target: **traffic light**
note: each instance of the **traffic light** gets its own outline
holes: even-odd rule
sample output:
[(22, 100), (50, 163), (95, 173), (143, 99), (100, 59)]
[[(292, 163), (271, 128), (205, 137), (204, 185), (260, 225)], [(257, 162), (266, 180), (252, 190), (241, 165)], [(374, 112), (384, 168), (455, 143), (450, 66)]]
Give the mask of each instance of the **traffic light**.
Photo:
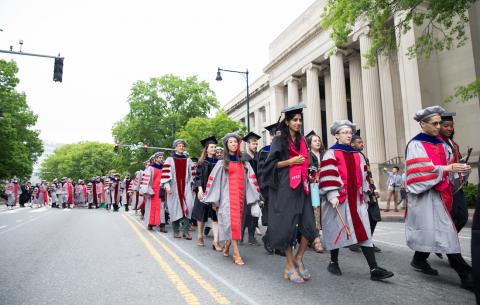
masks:
[(62, 82), (63, 70), (63, 62), (64, 58), (62, 57), (56, 57), (55, 60), (54, 67), (54, 71), (53, 80), (56, 82)]
[(118, 152), (119, 150), (119, 144), (115, 144), (114, 147), (114, 152)]
[(146, 154), (148, 151), (148, 145), (146, 144), (145, 143), (143, 149)]

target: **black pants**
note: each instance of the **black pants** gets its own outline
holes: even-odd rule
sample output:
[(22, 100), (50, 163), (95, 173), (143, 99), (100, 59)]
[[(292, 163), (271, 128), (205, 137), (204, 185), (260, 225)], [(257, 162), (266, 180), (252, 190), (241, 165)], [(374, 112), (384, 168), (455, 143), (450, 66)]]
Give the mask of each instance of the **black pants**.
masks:
[(113, 208), (114, 212), (117, 212), (119, 208), (119, 207), (118, 203), (113, 203)]
[[(457, 253), (453, 254), (447, 254), (450, 266), (461, 276), (465, 275), (465, 273), (470, 272), (472, 270), (471, 266), (466, 263), (461, 254), (462, 253)], [(430, 253), (426, 252), (422, 252), (416, 251), (413, 257), (414, 261), (422, 263), (422, 262), (426, 262), (430, 254)]]
[(248, 236), (249, 240), (250, 241), (255, 239), (255, 234), (258, 223), (259, 218), (258, 217), (254, 217), (250, 214), (247, 214), (245, 218), (245, 222), (244, 227), (242, 233), (242, 238), (243, 236), (244, 229), (247, 228), (248, 232)]
[(129, 210), (129, 205), (127, 204), (125, 204), (125, 211), (128, 212)]
[[(377, 264), (373, 247), (369, 247), (361, 246), (361, 248), (363, 255), (364, 255), (371, 270), (377, 267), (378, 266)], [(330, 251), (331, 257), (331, 261), (334, 262), (338, 262), (339, 249), (335, 249)]]

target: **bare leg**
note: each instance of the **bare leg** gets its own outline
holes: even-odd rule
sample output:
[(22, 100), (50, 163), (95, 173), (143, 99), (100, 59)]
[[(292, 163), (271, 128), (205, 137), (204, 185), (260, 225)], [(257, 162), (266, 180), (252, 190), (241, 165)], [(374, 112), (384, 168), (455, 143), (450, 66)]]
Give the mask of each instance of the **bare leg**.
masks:
[(197, 235), (198, 239), (203, 238), (203, 228), (204, 222), (198, 221), (197, 222)]
[(387, 211), (390, 210), (390, 203), (392, 192), (390, 189), (388, 189), (387, 194), (387, 207), (386, 209)]
[(394, 201), (395, 211), (398, 211), (398, 193), (399, 193), (398, 191), (394, 191)]
[(232, 242), (233, 246), (233, 256), (232, 256), (234, 264), (239, 265), (241, 266), (245, 264), (243, 261), (242, 257), (240, 256), (240, 252), (238, 246), (238, 242), (237, 240), (233, 240)]
[(215, 243), (218, 243), (219, 239), (219, 229), (218, 222), (212, 221), (213, 238)]

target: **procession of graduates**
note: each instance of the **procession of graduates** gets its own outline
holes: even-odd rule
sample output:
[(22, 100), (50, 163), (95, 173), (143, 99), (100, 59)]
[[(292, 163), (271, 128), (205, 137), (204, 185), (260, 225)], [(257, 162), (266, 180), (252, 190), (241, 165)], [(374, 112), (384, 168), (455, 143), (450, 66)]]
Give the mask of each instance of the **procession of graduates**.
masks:
[[(68, 207), (75, 202), (118, 211), (121, 203), (127, 212), (130, 207), (142, 219), (147, 229), (167, 233), (167, 224), (171, 223), (174, 238), (191, 240), (193, 223), (197, 226), (196, 244), (200, 247), (206, 246), (204, 235), (211, 229), (213, 233), (212, 249), (225, 257), (231, 257), (234, 264), (240, 266), (245, 264), (238, 244), (248, 238), (248, 244), (257, 245), (256, 234), (259, 223), (268, 228), (261, 239), (267, 252), (280, 254), (286, 258), (282, 276), (293, 283), (301, 284), (311, 279), (311, 273), (302, 260), (309, 245), (317, 252), (329, 251), (330, 259), (327, 269), (332, 275), (341, 276), (339, 249), (354, 246), (359, 247), (365, 257), (371, 280), (386, 280), (395, 274), (377, 264), (375, 253), (380, 251), (372, 242), (375, 225), (381, 218), (368, 158), (362, 153), (363, 141), (354, 124), (348, 120), (335, 121), (329, 128), (337, 143), (325, 150), (320, 137), (313, 131), (303, 137), (302, 130), (304, 105), (300, 104), (284, 108), (278, 123), (266, 127), (272, 138), (271, 144), (258, 150), (258, 135), (250, 132), (243, 138), (235, 133), (228, 133), (221, 139), (224, 149), (217, 148), (218, 140), (213, 136), (201, 141), (203, 149), (198, 159), (188, 157), (186, 153), (187, 142), (179, 138), (173, 142), (173, 154), (167, 157), (163, 152), (156, 152), (130, 180), (129, 174), (122, 182), (117, 174), (103, 178), (95, 177), (86, 185), (81, 180), (74, 189), (69, 179), (63, 178), (61, 184), (55, 180), (48, 186), (42, 183), (37, 199), (44, 203), (45, 194), (49, 194), (56, 206)], [(406, 237), (407, 245), (415, 252), (410, 265), (416, 270), (432, 276), (439, 274), (428, 262), (429, 253), (446, 254), (451, 267), (458, 273), (462, 288), (473, 290), (472, 269), (462, 257), (457, 230), (462, 228), (455, 225), (463, 214), (452, 217), (452, 210), (458, 210), (458, 191), (466, 180), (471, 169), (467, 162), (462, 163), (458, 147), (452, 139), (443, 139), (439, 133), (442, 122), (448, 122), (453, 132), (453, 115), (438, 105), (417, 111), (414, 118), (423, 130), (408, 142), (406, 149), (406, 184), (407, 190)], [(240, 153), (241, 142), (246, 142), (246, 153)], [(8, 193), (18, 192), (14, 182)]]

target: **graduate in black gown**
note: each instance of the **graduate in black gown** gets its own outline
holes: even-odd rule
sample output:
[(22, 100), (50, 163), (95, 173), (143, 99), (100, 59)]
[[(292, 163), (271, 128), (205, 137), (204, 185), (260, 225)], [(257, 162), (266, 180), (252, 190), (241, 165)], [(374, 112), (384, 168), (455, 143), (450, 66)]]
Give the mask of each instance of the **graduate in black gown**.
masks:
[(191, 217), (197, 221), (198, 236), (197, 243), (198, 246), (205, 246), (203, 233), (203, 229), (206, 222), (211, 217), (213, 229), (213, 236), (214, 240), (212, 244), (212, 249), (221, 252), (222, 248), (219, 243), (218, 217), (212, 206), (199, 201), (203, 197), (207, 184), (209, 175), (214, 167), (218, 160), (216, 157), (216, 146), (217, 142), (216, 138), (212, 136), (200, 141), (203, 147), (200, 158), (197, 163), (196, 174), (194, 178), (194, 191), (198, 194), (195, 198), (194, 206)]
[[(249, 162), (258, 178), (258, 141), (261, 137), (253, 132), (249, 132), (242, 140), (246, 143), (246, 152), (242, 154), (242, 160), (248, 162)], [(252, 215), (250, 205), (244, 209), (245, 216), (244, 214), (245, 219), (242, 230), (242, 241), (246, 227), (248, 230), (248, 243), (251, 245), (259, 245), (258, 241), (256, 240), (255, 235), (256, 229), (258, 225), (259, 218)]]
[[(277, 135), (272, 142), (269, 154), (262, 170), (263, 179), (269, 187), (269, 241), (271, 246), (276, 249), (285, 249), (286, 261), (284, 272), (284, 278), (296, 283), (303, 283), (311, 277), (309, 273), (303, 264), (303, 256), (308, 245), (316, 236), (313, 208), (309, 197), (308, 168), (308, 151), (305, 139), (301, 133), (303, 118), (302, 111), (305, 105), (301, 104), (282, 109), (285, 117), (279, 124)], [(297, 234), (301, 235), (297, 253), (293, 255), (293, 248), (297, 243)]]

